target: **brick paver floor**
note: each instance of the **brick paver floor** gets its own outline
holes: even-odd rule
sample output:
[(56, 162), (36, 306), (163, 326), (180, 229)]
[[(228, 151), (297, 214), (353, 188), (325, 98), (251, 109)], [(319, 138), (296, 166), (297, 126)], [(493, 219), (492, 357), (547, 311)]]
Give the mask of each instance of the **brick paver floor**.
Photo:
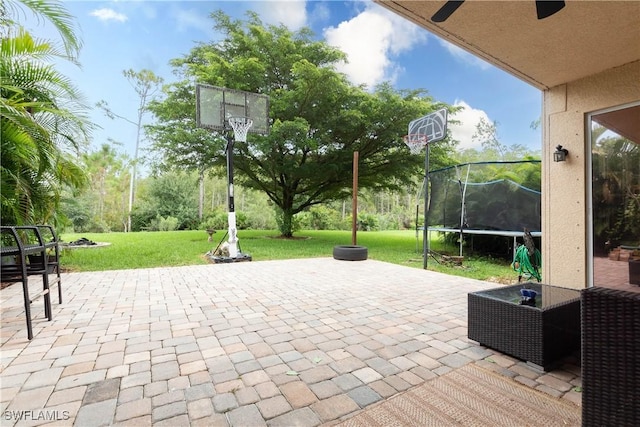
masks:
[(467, 339), (467, 293), (499, 285), (371, 260), (356, 262), (320, 258), (85, 273), (63, 274), (64, 304), (54, 304), (54, 321), (46, 321), (39, 302), (34, 303), (34, 340), (27, 341), (20, 285), (14, 285), (2, 290), (1, 367), (0, 382), (2, 425), (57, 425), (102, 426), (110, 425), (311, 426), (330, 423), (468, 363), (479, 363), (536, 389), (580, 404), (580, 368), (570, 360), (560, 369), (546, 373), (520, 361), (485, 348)]

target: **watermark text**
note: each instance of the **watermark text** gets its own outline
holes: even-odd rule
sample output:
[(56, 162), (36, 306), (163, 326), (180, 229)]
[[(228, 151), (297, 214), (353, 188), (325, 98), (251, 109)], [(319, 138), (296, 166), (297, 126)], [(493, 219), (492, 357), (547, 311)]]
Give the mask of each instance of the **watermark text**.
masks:
[(2, 419), (9, 421), (62, 421), (70, 419), (70, 411), (48, 410), (7, 410), (2, 413)]

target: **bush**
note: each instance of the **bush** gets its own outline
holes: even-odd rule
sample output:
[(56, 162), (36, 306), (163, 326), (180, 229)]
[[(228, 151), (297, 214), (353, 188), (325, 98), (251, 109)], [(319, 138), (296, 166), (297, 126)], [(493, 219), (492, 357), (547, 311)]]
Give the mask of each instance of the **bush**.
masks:
[(151, 222), (157, 217), (158, 213), (145, 201), (141, 201), (138, 206), (134, 206), (134, 207), (131, 213), (131, 231), (139, 231), (146, 230), (151, 228)]
[(409, 221), (402, 217), (394, 213), (390, 213), (382, 215), (378, 215), (377, 219), (378, 221), (378, 230), (396, 230), (410, 228), (405, 225), (410, 225)]
[(177, 218), (169, 216), (165, 218), (157, 214), (156, 218), (150, 221), (149, 229), (152, 231), (173, 231), (177, 229), (179, 221)]
[(256, 209), (252, 208), (246, 212), (247, 220), (246, 229), (265, 230), (269, 230), (277, 228), (277, 226), (272, 208), (262, 209)]
[(160, 219), (158, 226), (159, 231), (173, 231), (177, 229), (178, 223), (178, 219), (174, 217), (168, 216), (168, 217)]
[(340, 220), (339, 213), (335, 210), (328, 208), (324, 206), (313, 206), (309, 211), (311, 218), (311, 225), (313, 229), (321, 230), (325, 230), (334, 229), (339, 227)]
[(86, 225), (84, 230), (81, 231), (85, 232), (102, 233), (106, 233), (111, 231), (109, 226), (108, 226), (106, 222), (98, 220), (92, 220)]
[(378, 230), (379, 226), (377, 216), (370, 214), (359, 214), (357, 223), (358, 225), (358, 230), (365, 231), (373, 231)]
[(235, 212), (236, 218), (236, 225), (237, 229), (242, 230), (251, 228), (249, 223), (248, 216), (243, 212), (237, 212), (239, 211)]
[(211, 229), (218, 230), (225, 229), (227, 226), (227, 215), (219, 211), (216, 211), (205, 216), (204, 220), (200, 224), (199, 228), (203, 230)]
[[(205, 220), (201, 222), (198, 228), (202, 230), (212, 229), (217, 230), (226, 230), (228, 227), (228, 213), (224, 212), (218, 211), (207, 216)], [(236, 212), (236, 226), (238, 230), (251, 229), (251, 224), (248, 215), (243, 212)]]
[(341, 222), (340, 213), (334, 209), (318, 205), (310, 208), (306, 211), (298, 213), (295, 217), (297, 221), (299, 229), (318, 230), (334, 230), (343, 228)]

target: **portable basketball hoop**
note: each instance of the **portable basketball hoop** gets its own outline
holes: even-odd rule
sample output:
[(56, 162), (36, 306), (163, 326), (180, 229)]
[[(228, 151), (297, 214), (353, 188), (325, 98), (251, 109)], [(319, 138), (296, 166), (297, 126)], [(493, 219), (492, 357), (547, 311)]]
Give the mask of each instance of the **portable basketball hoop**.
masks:
[[(247, 143), (247, 133), (269, 134), (269, 99), (266, 95), (238, 90), (201, 84), (196, 84), (196, 120), (198, 127), (214, 130), (222, 134), (226, 134), (227, 144), (225, 151), (227, 156), (228, 202), (228, 230), (222, 240), (228, 237), (227, 246), (229, 255), (213, 257), (214, 262), (226, 262), (251, 261), (251, 256), (241, 252), (238, 240), (234, 199), (233, 160), (233, 148), (235, 142)], [(223, 242), (221, 241), (214, 253), (218, 252)], [(233, 130), (233, 137), (229, 131)]]
[[(429, 151), (430, 144), (440, 141), (446, 138), (447, 132), (447, 122), (448, 114), (447, 109), (443, 108), (436, 111), (411, 121), (408, 127), (408, 134), (402, 138), (412, 154), (419, 154), (425, 146), (425, 173), (423, 185), (424, 190), (424, 215), (423, 238), (423, 268), (427, 270), (427, 259), (429, 255), (433, 256), (429, 247), (428, 236), (429, 187)], [(418, 213), (419, 207), (416, 205), (416, 238), (418, 227)]]
[(428, 143), (428, 139), (426, 135), (416, 134), (410, 134), (403, 136), (404, 142), (408, 147), (412, 154), (419, 154), (422, 150)]
[(228, 124), (232, 127), (234, 134), (234, 138), (236, 142), (246, 142), (247, 136), (249, 130), (253, 124), (253, 120), (249, 118), (245, 117), (232, 117), (228, 119)]

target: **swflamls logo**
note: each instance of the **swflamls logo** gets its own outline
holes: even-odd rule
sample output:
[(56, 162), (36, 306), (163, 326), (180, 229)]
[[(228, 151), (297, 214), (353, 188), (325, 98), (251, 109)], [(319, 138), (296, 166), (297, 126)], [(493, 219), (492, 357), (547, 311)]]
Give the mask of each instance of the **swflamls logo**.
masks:
[(69, 411), (47, 410), (23, 410), (19, 411), (13, 410), (7, 410), (3, 412), (3, 419), (7, 421), (62, 421), (71, 419)]

